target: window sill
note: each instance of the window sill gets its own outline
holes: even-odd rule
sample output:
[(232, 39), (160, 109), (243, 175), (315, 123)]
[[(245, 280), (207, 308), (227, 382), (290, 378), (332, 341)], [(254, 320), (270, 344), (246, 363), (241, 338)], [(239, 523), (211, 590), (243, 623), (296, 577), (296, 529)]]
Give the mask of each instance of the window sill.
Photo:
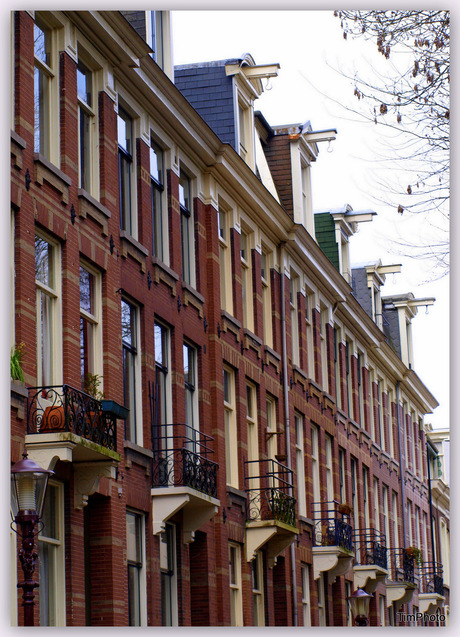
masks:
[(11, 155), (14, 159), (13, 164), (15, 168), (22, 169), (23, 164), (22, 155), (23, 151), (26, 147), (26, 141), (16, 133), (13, 131), (11, 131)]
[(244, 348), (248, 351), (251, 347), (257, 354), (259, 359), (261, 355), (261, 349), (263, 345), (263, 341), (253, 333), (253, 332), (246, 328), (243, 328), (243, 338)]
[(183, 281), (182, 282), (182, 289), (183, 297), (182, 302), (185, 308), (190, 304), (197, 309), (199, 317), (203, 319), (203, 306), (205, 302), (205, 298), (196, 290), (191, 286)]
[(124, 259), (130, 256), (139, 264), (141, 272), (145, 273), (146, 267), (146, 258), (149, 254), (149, 251), (139, 242), (133, 237), (123, 230), (120, 230), (120, 243), (121, 255)]
[(227, 312), (221, 309), (222, 328), (222, 332), (225, 333), (229, 331), (234, 334), (234, 335), (238, 343), (240, 337), (241, 323), (237, 319)]
[(104, 236), (108, 236), (108, 219), (110, 219), (111, 215), (110, 211), (93, 197), (85, 190), (80, 188), (78, 191), (79, 205), (79, 217), (84, 219), (88, 216), (98, 223), (103, 229), (102, 233)]
[(35, 181), (42, 186), (46, 182), (56, 189), (60, 193), (62, 203), (68, 204), (69, 200), (69, 193), (68, 191), (73, 181), (63, 172), (42, 155), (39, 153), (34, 153), (35, 175)]
[(267, 345), (264, 345), (264, 352), (265, 356), (264, 363), (266, 366), (273, 365), (277, 373), (280, 373), (281, 357), (277, 352)]
[(128, 440), (124, 440), (124, 455), (125, 467), (130, 468), (133, 463), (144, 468), (146, 477), (151, 475), (151, 463), (153, 456), (153, 452)]
[(179, 275), (175, 272), (160, 259), (158, 257), (152, 256), (153, 274), (153, 282), (158, 285), (161, 281), (167, 285), (171, 290), (171, 294), (174, 298), (177, 294), (177, 283), (179, 280)]

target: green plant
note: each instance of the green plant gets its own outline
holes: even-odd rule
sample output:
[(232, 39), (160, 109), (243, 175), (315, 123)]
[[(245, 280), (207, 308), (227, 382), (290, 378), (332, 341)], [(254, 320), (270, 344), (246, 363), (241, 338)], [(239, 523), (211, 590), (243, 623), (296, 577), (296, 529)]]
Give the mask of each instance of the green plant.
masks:
[(19, 343), (21, 344), (15, 346), (11, 351), (10, 368), (10, 374), (12, 380), (17, 381), (24, 382), (24, 377), (22, 367), (22, 358), (24, 351), (25, 346), (24, 342)]
[(93, 397), (98, 400), (102, 400), (106, 395), (99, 389), (102, 381), (102, 376), (88, 372), (85, 376), (84, 383), (84, 391)]
[(338, 512), (342, 514), (343, 515), (351, 515), (353, 512), (353, 508), (349, 503), (345, 502), (338, 505)]
[(423, 555), (421, 549), (418, 548), (414, 546), (410, 546), (405, 549), (407, 555), (413, 557), (416, 562), (419, 566), (422, 566), (423, 562)]

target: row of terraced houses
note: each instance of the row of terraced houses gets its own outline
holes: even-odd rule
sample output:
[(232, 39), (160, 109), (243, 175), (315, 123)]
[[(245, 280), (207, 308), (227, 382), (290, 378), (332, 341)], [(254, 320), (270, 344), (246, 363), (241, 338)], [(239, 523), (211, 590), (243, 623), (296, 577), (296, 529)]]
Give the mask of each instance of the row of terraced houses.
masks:
[[(315, 130), (309, 122), (273, 127), (254, 106), (267, 80), (278, 75), (278, 63), (256, 64), (250, 53), (234, 59), (173, 67), (169, 11), (14, 11), (11, 16), (11, 342), (22, 347), (23, 382), (11, 380), (11, 462), (19, 461), (26, 446), (29, 458), (54, 473), (50, 481), (37, 548), (36, 624), (63, 626), (346, 626), (354, 623), (346, 599), (358, 587), (371, 594), (370, 625), (445, 625), (449, 610), (449, 534), (448, 431), (431, 430), (428, 416), (438, 403), (413, 369), (411, 326), (419, 307), (430, 305), (434, 299), (383, 295), (385, 277), (401, 267), (376, 261), (353, 267), (348, 247), (359, 224), (372, 221), (375, 211), (354, 211), (351, 205), (314, 214), (310, 187), (321, 147), (336, 137), (336, 130)], [(17, 584), (22, 578), (17, 536), (11, 532), (11, 623), (21, 626), (24, 616)]]

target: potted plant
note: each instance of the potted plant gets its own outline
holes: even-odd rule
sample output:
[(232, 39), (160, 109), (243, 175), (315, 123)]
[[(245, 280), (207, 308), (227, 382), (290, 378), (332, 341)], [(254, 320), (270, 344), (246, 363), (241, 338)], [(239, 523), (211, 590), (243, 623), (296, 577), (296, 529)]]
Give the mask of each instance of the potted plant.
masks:
[(422, 566), (423, 562), (423, 556), (422, 552), (419, 548), (414, 546), (410, 546), (405, 549), (406, 555), (410, 556), (408, 557), (413, 557), (416, 563), (420, 566)]
[(353, 512), (353, 508), (349, 503), (345, 502), (338, 505), (338, 512), (343, 515), (351, 515)]
[(15, 346), (11, 351), (10, 366), (10, 370), (11, 380), (19, 382), (24, 383), (24, 377), (21, 362), (22, 364), (22, 358), (25, 345), (23, 341), (20, 344)]
[(91, 396), (97, 400), (101, 401), (105, 396), (103, 392), (101, 392), (99, 388), (101, 384), (102, 380), (102, 376), (88, 372), (85, 376), (84, 381), (84, 391)]

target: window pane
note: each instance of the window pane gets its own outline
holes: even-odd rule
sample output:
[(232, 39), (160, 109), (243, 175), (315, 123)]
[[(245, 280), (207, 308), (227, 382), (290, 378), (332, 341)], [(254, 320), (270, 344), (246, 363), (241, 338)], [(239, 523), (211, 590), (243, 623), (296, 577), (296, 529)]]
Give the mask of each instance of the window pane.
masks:
[(136, 345), (135, 317), (135, 308), (128, 303), (122, 300), (121, 304), (122, 320), (122, 337), (123, 343), (135, 347)]
[(120, 200), (120, 226), (122, 230), (125, 230), (131, 234), (132, 230), (131, 209), (131, 163), (128, 158), (120, 152), (119, 159)]
[(42, 292), (40, 295), (40, 319), (41, 341), (41, 368), (42, 370), (41, 385), (46, 386), (51, 384), (51, 359), (52, 335), (51, 298)]
[(34, 151), (42, 154), (48, 157), (49, 143), (49, 101), (48, 97), (49, 85), (49, 77), (44, 71), (36, 67), (34, 71)]
[(42, 516), (43, 528), (40, 534), (49, 538), (58, 539), (58, 531), (57, 526), (58, 522), (57, 507), (57, 488), (50, 484), (47, 489)]
[(225, 369), (223, 373), (224, 385), (224, 401), (230, 404), (231, 402), (231, 381), (229, 372)]
[(90, 106), (92, 105), (92, 75), (88, 68), (80, 61), (79, 62), (77, 68), (77, 88), (78, 98)]
[(94, 275), (89, 272), (84, 268), (80, 266), (80, 308), (84, 310), (89, 313), (94, 314)]
[(46, 64), (48, 64), (48, 39), (46, 36), (45, 31), (40, 28), (37, 24), (34, 24), (34, 55), (40, 60)]
[(195, 363), (195, 353), (194, 349), (187, 345), (183, 345), (184, 365), (184, 381), (186, 384), (194, 386), (195, 384), (195, 369), (194, 371)]
[(129, 626), (140, 626), (140, 568), (134, 565), (128, 565), (128, 593), (129, 615)]
[(155, 180), (161, 184), (163, 183), (163, 152), (152, 140), (150, 150), (150, 174)]
[(79, 109), (80, 117), (80, 143), (79, 147), (80, 153), (80, 187), (86, 190), (90, 190), (90, 168), (91, 164), (90, 133), (90, 116), (81, 108)]
[(37, 280), (51, 288), (53, 284), (51, 277), (52, 273), (52, 250), (47, 241), (36, 236), (35, 239), (35, 276)]
[(126, 518), (127, 544), (127, 557), (128, 561), (137, 562), (141, 562), (140, 530), (140, 520), (139, 516), (131, 513), (127, 513)]
[(132, 121), (130, 117), (124, 112), (122, 108), (119, 108), (118, 119), (117, 117), (118, 127), (118, 143), (121, 148), (131, 155), (132, 153), (132, 149), (131, 145), (132, 141)]

